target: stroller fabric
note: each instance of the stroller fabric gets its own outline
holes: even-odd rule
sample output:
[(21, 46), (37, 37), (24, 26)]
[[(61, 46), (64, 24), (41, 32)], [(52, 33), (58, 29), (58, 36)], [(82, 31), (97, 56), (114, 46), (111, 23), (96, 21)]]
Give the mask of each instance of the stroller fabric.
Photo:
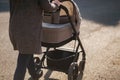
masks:
[[(52, 14), (52, 16), (45, 13), (43, 22), (42, 26), (43, 25), (42, 40), (42, 42), (47, 43), (59, 43), (73, 36), (73, 33), (70, 22), (69, 23), (68, 17), (65, 12), (65, 11), (61, 9), (62, 10), (60, 10), (56, 12), (50, 13), (48, 14)], [(78, 33), (79, 31), (81, 20), (81, 18), (80, 13), (78, 7), (74, 1), (64, 1), (62, 5), (66, 7), (68, 10), (72, 21), (77, 31)], [(53, 17), (54, 18), (56, 19), (55, 21), (57, 22), (53, 22), (51, 21)], [(54, 13), (54, 17), (53, 15)]]

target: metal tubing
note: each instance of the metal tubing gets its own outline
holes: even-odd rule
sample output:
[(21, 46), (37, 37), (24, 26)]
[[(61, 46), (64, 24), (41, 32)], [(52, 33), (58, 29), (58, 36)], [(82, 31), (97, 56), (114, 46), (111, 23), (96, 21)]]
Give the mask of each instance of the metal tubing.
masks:
[(76, 37), (81, 48), (83, 52), (82, 56), (83, 56), (82, 60), (86, 60), (85, 56), (86, 58), (86, 54), (81, 42), (81, 41), (78, 35), (73, 23), (72, 24), (71, 18), (67, 9), (65, 6), (61, 5), (60, 8), (61, 8), (65, 11), (67, 15), (71, 25)]

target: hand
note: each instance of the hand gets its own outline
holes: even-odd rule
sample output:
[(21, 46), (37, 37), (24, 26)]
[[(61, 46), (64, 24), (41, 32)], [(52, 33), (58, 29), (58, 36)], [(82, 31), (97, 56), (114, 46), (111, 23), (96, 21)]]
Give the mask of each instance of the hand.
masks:
[(58, 0), (53, 0), (52, 3), (54, 3), (58, 5), (59, 7), (61, 4), (62, 3)]

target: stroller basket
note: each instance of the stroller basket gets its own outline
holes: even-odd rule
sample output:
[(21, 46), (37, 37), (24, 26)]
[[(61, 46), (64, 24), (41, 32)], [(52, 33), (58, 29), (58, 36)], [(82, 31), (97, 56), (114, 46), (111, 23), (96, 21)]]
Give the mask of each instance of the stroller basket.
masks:
[(61, 71), (65, 72), (68, 71), (70, 65), (73, 61), (75, 57), (75, 52), (66, 51), (62, 50), (54, 49), (56, 50), (50, 51), (48, 52), (47, 57), (47, 67), (53, 70)]

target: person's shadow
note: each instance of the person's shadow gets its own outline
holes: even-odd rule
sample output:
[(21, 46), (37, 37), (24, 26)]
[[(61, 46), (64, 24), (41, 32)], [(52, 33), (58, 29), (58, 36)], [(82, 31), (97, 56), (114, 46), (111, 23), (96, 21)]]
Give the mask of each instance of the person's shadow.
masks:
[(53, 71), (49, 70), (48, 70), (46, 74), (44, 76), (44, 80), (58, 80), (60, 79), (49, 78)]
[[(46, 74), (44, 76), (44, 80), (58, 80), (60, 79), (49, 78), (52, 73), (51, 69), (50, 71), (49, 69)], [(77, 80), (82, 80), (84, 72), (83, 74), (83, 72), (79, 72)]]

